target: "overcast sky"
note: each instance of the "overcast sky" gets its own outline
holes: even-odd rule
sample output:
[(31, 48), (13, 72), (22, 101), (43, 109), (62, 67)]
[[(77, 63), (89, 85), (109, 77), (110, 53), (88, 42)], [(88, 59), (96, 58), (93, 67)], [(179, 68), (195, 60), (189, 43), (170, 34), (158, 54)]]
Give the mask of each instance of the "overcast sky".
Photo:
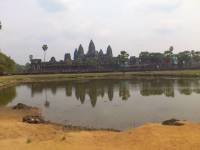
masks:
[(0, 32), (0, 49), (5, 53), (13, 58), (18, 63), (23, 64), (27, 62), (29, 54), (33, 54), (35, 58), (42, 58), (42, 45), (46, 43), (49, 47), (47, 55), (48, 59), (52, 56), (55, 56), (57, 60), (63, 59), (65, 53), (70, 53), (73, 55), (74, 50), (81, 42), (86, 53), (88, 49), (88, 44), (91, 38), (94, 42), (98, 51), (101, 47), (105, 53), (108, 43), (112, 46), (114, 55), (116, 55), (122, 50), (126, 50), (129, 54), (138, 56), (139, 52), (144, 51), (153, 51), (162, 52), (172, 45), (175, 47), (175, 52), (186, 50), (200, 50), (200, 0), (0, 0), (0, 19), (3, 25), (3, 28)]

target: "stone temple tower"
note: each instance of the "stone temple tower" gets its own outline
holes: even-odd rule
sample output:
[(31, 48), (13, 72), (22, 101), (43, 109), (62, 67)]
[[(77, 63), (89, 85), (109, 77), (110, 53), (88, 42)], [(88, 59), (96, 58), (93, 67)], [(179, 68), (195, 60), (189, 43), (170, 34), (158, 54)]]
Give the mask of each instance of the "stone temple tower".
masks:
[(87, 56), (90, 57), (95, 57), (96, 53), (96, 49), (93, 41), (91, 40), (89, 44), (89, 46)]

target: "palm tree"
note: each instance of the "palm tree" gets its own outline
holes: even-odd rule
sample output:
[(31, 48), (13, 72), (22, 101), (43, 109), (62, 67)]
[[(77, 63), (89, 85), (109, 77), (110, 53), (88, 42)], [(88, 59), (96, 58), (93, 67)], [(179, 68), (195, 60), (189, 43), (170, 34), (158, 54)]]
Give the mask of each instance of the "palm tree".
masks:
[(45, 43), (42, 47), (42, 48), (44, 52), (44, 61), (45, 63), (46, 56), (46, 52), (48, 48), (48, 47)]
[(29, 57), (30, 63), (33, 58), (33, 55), (29, 55)]

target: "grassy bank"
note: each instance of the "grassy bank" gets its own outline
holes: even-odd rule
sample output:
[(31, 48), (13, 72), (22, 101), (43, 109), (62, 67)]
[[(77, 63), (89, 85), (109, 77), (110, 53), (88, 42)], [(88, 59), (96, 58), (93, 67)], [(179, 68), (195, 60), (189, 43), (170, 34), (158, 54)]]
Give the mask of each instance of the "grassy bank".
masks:
[(83, 79), (101, 79), (105, 78), (118, 79), (124, 79), (124, 78), (128, 79), (136, 77), (200, 77), (200, 70), (181, 70), (177, 71), (155, 71), (135, 72), (125, 72), (127, 73), (119, 72), (99, 73), (91, 73), (63, 74), (54, 74), (34, 75), (21, 75), (5, 76), (1, 76), (0, 79), (0, 88), (11, 85), (12, 84), (27, 82), (33, 82), (52, 81), (68, 80)]

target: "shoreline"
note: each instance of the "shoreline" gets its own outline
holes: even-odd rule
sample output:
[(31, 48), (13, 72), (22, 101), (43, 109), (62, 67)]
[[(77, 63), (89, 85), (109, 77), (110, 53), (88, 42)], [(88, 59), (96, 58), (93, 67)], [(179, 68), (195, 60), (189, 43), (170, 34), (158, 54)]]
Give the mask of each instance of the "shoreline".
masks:
[[(103, 149), (116, 150), (120, 149), (129, 150), (158, 150), (162, 149), (167, 150), (179, 150), (177, 149), (186, 150), (191, 149), (196, 150), (200, 150), (200, 123), (196, 123), (184, 121), (184, 125), (180, 126), (166, 126), (159, 123), (148, 123), (138, 127), (120, 131), (112, 129), (99, 129), (76, 126), (58, 124), (50, 122), (42, 124), (30, 124), (22, 122), (22, 118), (27, 115), (37, 115), (39, 112), (39, 108), (37, 111), (25, 110), (13, 110), (12, 108), (4, 106), (0, 106), (0, 144), (1, 150), (12, 150), (14, 146), (17, 149), (24, 150), (28, 149), (33, 150), (52, 150), (56, 149), (63, 150), (67, 149), (80, 150), (98, 150)], [(22, 75), (6, 76), (0, 77), (0, 89), (17, 84), (31, 82), (68, 81), (66, 80), (97, 79), (122, 79), (145, 78), (149, 77), (149, 79), (157, 77), (166, 78), (170, 77), (193, 78), (192, 72), (188, 72), (188, 75), (178, 73), (170, 74), (173, 76), (168, 76), (162, 72), (162, 74), (158, 73), (145, 72), (142, 74), (130, 72), (125, 74), (121, 73), (109, 74), (111, 73), (73, 74), (64, 74), (42, 75)], [(194, 78), (200, 77), (200, 74)]]
[(175, 71), (154, 71), (134, 72), (124, 72), (126, 73), (121, 72), (117, 72), (97, 73), (89, 73), (69, 74), (48, 74), (28, 75), (18, 75), (4, 76), (0, 76), (0, 89), (13, 85), (20, 83), (42, 82), (55, 81), (63, 81), (72, 80), (91, 79), (125, 79), (144, 78), (152, 78), (159, 77), (164, 78), (162, 77), (181, 78), (200, 78), (200, 70), (179, 70)]
[(34, 149), (41, 150), (52, 150), (56, 149), (63, 150), (67, 149), (84, 150), (101, 150), (99, 149), (119, 150), (123, 149), (128, 150), (155, 150), (164, 149), (177, 150), (179, 149), (186, 150), (190, 149), (197, 150), (200, 148), (200, 123), (184, 122), (184, 126), (165, 126), (161, 124), (157, 123), (148, 123), (136, 128), (128, 129), (124, 131), (119, 132), (106, 130), (91, 130), (64, 128), (60, 125), (52, 123), (38, 124), (30, 124), (22, 122), (22, 116), (26, 115), (37, 114), (37, 112), (33, 112), (29, 110), (14, 110), (10, 108), (6, 107), (0, 107), (0, 144), (1, 150), (12, 150), (14, 146), (16, 150), (17, 149), (25, 150), (27, 149), (34, 150)]

